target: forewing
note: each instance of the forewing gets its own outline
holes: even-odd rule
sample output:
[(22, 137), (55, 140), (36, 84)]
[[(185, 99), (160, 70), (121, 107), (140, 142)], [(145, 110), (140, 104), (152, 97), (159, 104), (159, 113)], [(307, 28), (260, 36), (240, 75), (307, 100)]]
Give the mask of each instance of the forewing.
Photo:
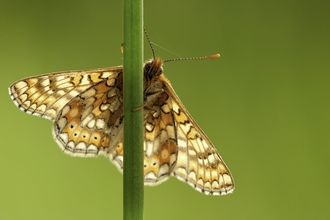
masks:
[(80, 71), (60, 72), (31, 77), (18, 81), (9, 87), (9, 93), (16, 106), (26, 113), (46, 118), (50, 120), (54, 120), (61, 109), (72, 99), (92, 86), (97, 83), (114, 77), (118, 72), (122, 72), (122, 66), (118, 66), (111, 68), (90, 70)]
[(232, 192), (234, 189), (234, 182), (230, 172), (214, 146), (190, 115), (181, 102), (168, 82), (164, 81), (164, 87), (165, 93), (167, 93), (169, 97), (167, 101), (167, 105), (170, 106), (172, 116), (174, 121), (175, 135), (176, 139), (177, 157), (175, 166), (171, 174), (183, 181), (186, 182), (197, 190), (206, 194), (219, 195), (223, 195)]

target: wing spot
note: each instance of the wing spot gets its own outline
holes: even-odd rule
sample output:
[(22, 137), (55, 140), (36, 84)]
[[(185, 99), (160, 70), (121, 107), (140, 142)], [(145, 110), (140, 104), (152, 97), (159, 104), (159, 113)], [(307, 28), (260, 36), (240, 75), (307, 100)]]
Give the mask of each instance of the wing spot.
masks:
[(154, 125), (150, 123), (146, 123), (145, 127), (147, 131), (152, 132), (154, 128)]

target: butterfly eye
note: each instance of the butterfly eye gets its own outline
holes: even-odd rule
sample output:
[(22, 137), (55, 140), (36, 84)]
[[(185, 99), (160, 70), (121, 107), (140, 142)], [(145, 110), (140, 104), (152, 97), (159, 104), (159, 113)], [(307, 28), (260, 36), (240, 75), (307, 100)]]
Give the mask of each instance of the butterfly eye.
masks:
[(147, 80), (148, 78), (148, 81), (153, 81), (157, 79), (163, 72), (162, 61), (160, 59), (156, 58), (157, 59), (149, 60), (149, 61), (145, 63), (144, 70), (144, 75)]
[(149, 73), (150, 69), (152, 65), (152, 60), (151, 60), (147, 62), (146, 62), (144, 66), (144, 73)]
[(159, 75), (163, 74), (163, 67), (161, 67), (157, 73), (157, 76), (161, 76)]

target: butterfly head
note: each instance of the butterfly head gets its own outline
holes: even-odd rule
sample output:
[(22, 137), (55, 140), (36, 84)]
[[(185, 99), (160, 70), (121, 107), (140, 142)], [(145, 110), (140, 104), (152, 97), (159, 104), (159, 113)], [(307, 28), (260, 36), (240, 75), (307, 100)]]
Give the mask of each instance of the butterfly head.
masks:
[(150, 60), (145, 63), (144, 68), (144, 79), (148, 81), (146, 82), (149, 84), (153, 82), (159, 78), (159, 77), (163, 72), (163, 66), (162, 68), (163, 63), (161, 59), (157, 58)]

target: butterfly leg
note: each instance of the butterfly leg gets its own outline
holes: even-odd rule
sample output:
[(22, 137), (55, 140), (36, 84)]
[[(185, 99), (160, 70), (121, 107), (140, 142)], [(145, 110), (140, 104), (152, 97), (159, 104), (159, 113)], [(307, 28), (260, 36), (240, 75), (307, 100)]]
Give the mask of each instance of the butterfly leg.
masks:
[(132, 110), (132, 111), (136, 111), (140, 110), (144, 108), (149, 108), (147, 109), (154, 110), (151, 108), (147, 106), (150, 106), (150, 102), (151, 103), (157, 99), (164, 91), (163, 89), (159, 89), (151, 92), (146, 92), (146, 97), (150, 97), (149, 99), (145, 101), (143, 105), (139, 107)]

